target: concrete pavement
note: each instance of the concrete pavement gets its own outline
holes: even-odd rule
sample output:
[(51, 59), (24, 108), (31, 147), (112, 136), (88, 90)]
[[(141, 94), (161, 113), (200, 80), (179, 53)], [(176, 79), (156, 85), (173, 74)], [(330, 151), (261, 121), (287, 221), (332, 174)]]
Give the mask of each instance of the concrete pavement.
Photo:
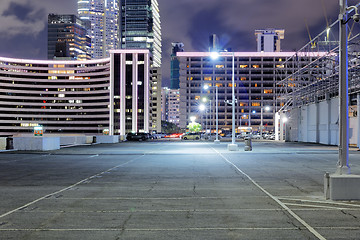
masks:
[[(312, 144), (268, 142), (253, 142), (253, 152), (244, 152), (242, 142), (238, 152), (227, 152), (227, 142), (219, 145), (203, 142), (183, 142), (156, 141), (143, 143), (133, 142), (76, 147), (44, 152), (4, 152), (0, 154), (0, 239), (178, 239), (345, 239), (360, 239), (360, 202), (332, 202), (323, 198), (323, 176), (325, 172), (334, 172), (337, 160), (337, 148)], [(360, 156), (358, 151), (350, 151), (350, 160), (353, 173), (360, 173)]]

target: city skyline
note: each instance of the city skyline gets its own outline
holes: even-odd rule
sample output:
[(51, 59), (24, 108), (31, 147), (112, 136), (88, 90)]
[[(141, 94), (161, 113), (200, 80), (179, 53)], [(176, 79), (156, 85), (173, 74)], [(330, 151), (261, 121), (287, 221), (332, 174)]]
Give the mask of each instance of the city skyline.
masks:
[[(255, 29), (272, 28), (280, 28), (285, 29), (285, 38), (282, 43), (282, 50), (287, 51), (298, 49), (309, 40), (305, 20), (309, 26), (311, 35), (315, 36), (326, 27), (324, 8), (322, 4), (323, 0), (310, 1), (280, 0), (275, 3), (262, 0), (251, 1), (245, 0), (236, 2), (228, 0), (220, 2), (213, 0), (198, 0), (196, 4), (188, 0), (180, 2), (159, 0), (163, 38), (162, 46), (163, 58), (163, 65), (162, 69), (164, 86), (170, 86), (170, 64), (171, 42), (184, 42), (186, 51), (208, 51), (208, 36), (215, 32), (226, 47), (231, 47), (235, 51), (256, 51), (256, 42), (254, 34)], [(54, 1), (38, 0), (5, 0), (0, 2), (0, 19), (2, 23), (0, 27), (0, 55), (6, 57), (46, 59), (47, 55), (46, 21), (48, 13), (69, 14), (77, 14), (77, 0)], [(338, 1), (325, 2), (326, 13), (329, 23), (337, 19), (339, 9)], [(348, 1), (349, 6), (357, 1)]]

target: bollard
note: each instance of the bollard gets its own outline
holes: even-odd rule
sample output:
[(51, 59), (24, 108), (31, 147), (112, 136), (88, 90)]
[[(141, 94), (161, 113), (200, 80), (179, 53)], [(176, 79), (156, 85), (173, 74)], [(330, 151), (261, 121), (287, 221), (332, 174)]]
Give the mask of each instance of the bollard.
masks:
[(330, 175), (327, 171), (324, 176), (324, 192), (325, 198), (326, 200), (330, 199)]
[(245, 145), (244, 150), (247, 151), (252, 151), (252, 144), (251, 139), (252, 138), (248, 137), (246, 138), (245, 139)]

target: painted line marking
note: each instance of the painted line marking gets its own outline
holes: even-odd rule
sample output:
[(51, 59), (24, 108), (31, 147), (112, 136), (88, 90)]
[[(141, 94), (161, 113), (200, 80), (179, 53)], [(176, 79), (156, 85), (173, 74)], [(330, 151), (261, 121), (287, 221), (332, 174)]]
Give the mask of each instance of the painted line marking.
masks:
[(254, 180), (247, 174), (239, 168), (232, 162), (229, 160), (222, 154), (212, 147), (210, 146), (213, 150), (217, 153), (228, 163), (233, 166), (236, 170), (242, 174), (247, 178), (257, 187), (268, 196), (271, 198), (277, 203), (293, 217), (298, 221), (315, 236), (319, 239), (322, 240), (326, 240), (326, 238), (325, 238), (312, 227), (301, 218), (294, 212), (276, 197), (271, 194), (262, 187)]
[(360, 208), (360, 205), (358, 204), (343, 203), (339, 202), (325, 201), (309, 200), (303, 199), (292, 198), (278, 197), (278, 199), (290, 201), (297, 201), (304, 202), (315, 203), (327, 205), (333, 205), (346, 206), (356, 208)]
[(121, 167), (130, 163), (146, 155), (143, 155), (138, 157), (124, 163), (118, 165), (102, 172), (82, 180), (72, 185), (55, 192), (49, 194), (37, 199), (22, 206), (0, 215), (0, 218), (2, 218), (30, 206), (42, 200), (49, 198), (62, 192), (66, 191), (75, 187), (83, 183), (85, 183), (94, 178), (98, 177), (115, 169)]
[[(305, 230), (305, 228), (300, 228), (296, 227), (290, 228), (280, 228), (272, 227), (274, 228), (268, 227), (269, 228), (264, 227), (260, 227), (256, 228), (257, 227), (249, 228), (244, 227), (222, 228), (217, 228), (215, 227), (213, 228), (209, 227), (205, 228), (198, 227), (200, 228), (186, 228), (152, 229), (122, 229), (114, 228), (108, 229), (110, 228), (98, 229), (94, 228), (62, 229), (55, 229), (51, 228), (47, 229), (45, 228), (37, 229), (39, 228), (19, 229), (14, 228), (4, 229), (0, 229), (0, 232), (21, 232), (19, 231), (31, 232), (29, 231), (36, 232), (48, 231), (59, 232), (84, 231), (89, 231), (96, 232), (94, 231), (105, 232), (119, 231), (140, 232), (158, 232), (193, 231), (245, 231), (243, 230), (256, 231), (262, 230), (267, 231), (282, 231), (286, 230), (290, 231), (295, 230), (293, 231)], [(359, 230), (360, 227), (317, 227), (317, 229), (322, 230)]]
[(200, 228), (185, 228), (153, 229), (117, 229), (119, 228), (110, 229), (104, 228), (106, 229), (97, 229), (87, 228), (81, 229), (83, 228), (75, 229), (35, 229), (37, 228), (31, 229), (0, 229), (0, 233), (2, 231), (38, 231), (36, 232), (45, 231), (57, 231), (61, 232), (72, 231), (130, 231), (135, 232), (133, 231), (145, 232), (143, 231), (150, 232), (160, 232), (181, 231), (224, 231), (245, 230), (272, 230), (276, 231), (283, 230), (294, 230), (298, 231), (300, 229), (296, 227), (288, 228), (279, 228), (273, 227), (275, 228), (265, 228), (258, 227), (260, 228), (239, 228), (233, 227), (235, 228), (219, 228), (213, 227), (215, 228), (208, 227), (210, 228), (204, 228), (198, 227)]

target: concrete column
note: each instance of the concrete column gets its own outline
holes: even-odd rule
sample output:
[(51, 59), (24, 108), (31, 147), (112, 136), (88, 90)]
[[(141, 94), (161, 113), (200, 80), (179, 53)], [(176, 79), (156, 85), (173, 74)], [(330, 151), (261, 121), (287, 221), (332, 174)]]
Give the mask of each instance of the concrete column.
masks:
[(121, 54), (120, 59), (121, 65), (121, 69), (123, 69), (120, 74), (120, 135), (125, 136), (126, 132), (126, 70), (125, 72), (126, 66), (126, 54)]
[[(144, 54), (144, 78), (144, 128), (145, 132), (149, 132), (150, 116), (150, 98), (149, 94), (150, 90), (150, 84), (149, 65), (149, 54)], [(162, 92), (161, 91), (161, 87), (160, 90), (158, 85), (158, 91)], [(160, 127), (161, 125), (161, 120), (160, 122)], [(158, 121), (157, 124), (159, 124)]]
[(327, 130), (328, 138), (328, 142), (327, 144), (331, 145), (331, 115), (332, 111), (331, 108), (332, 110), (331, 100), (329, 96), (326, 101), (327, 105), (327, 110), (328, 108), (327, 113), (328, 113), (327, 120)]
[(109, 135), (114, 135), (114, 80), (115, 82), (114, 75), (114, 53), (111, 53), (110, 58), (110, 94), (109, 105), (110, 103), (109, 112)]
[(284, 120), (284, 115), (282, 112), (280, 115), (280, 139), (278, 140), (282, 141), (286, 140), (284, 138), (284, 123), (283, 118)]
[(318, 99), (315, 103), (316, 115), (316, 123), (315, 128), (316, 134), (315, 132), (316, 136), (316, 143), (319, 143), (320, 141), (320, 127), (319, 129), (320, 121), (320, 112), (319, 103)]
[(132, 97), (133, 95), (132, 102), (132, 131), (137, 132), (138, 130), (138, 66), (137, 62), (138, 58), (137, 54), (133, 54), (133, 58), (132, 71), (133, 74), (132, 79)]

